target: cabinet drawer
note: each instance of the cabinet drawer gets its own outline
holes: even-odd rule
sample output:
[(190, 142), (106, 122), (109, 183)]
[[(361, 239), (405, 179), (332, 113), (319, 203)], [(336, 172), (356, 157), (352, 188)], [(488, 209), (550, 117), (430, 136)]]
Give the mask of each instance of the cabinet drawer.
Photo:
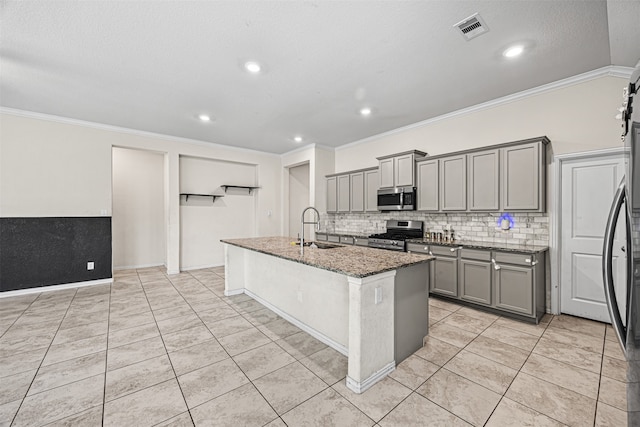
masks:
[(470, 259), (484, 261), (491, 261), (491, 256), (490, 251), (482, 250), (462, 248), (460, 252), (461, 252), (461, 258), (466, 259)]
[(457, 257), (459, 248), (461, 247), (457, 246), (437, 246), (433, 245), (429, 247), (434, 256), (435, 255), (438, 256), (442, 256)]
[(340, 243), (352, 245), (354, 244), (354, 238), (350, 236), (340, 236), (339, 241)]
[(368, 246), (368, 238), (356, 237), (354, 239), (354, 244), (357, 246)]
[(499, 264), (501, 263), (517, 265), (526, 266), (531, 266), (534, 259), (532, 254), (507, 253), (503, 252), (495, 252), (494, 257), (495, 261)]
[(328, 235), (327, 238), (328, 241), (336, 243), (340, 243), (340, 236), (334, 235)]
[(429, 246), (425, 244), (413, 243), (407, 243), (407, 250), (408, 252), (412, 252), (428, 254), (429, 252)]
[(327, 239), (327, 234), (323, 233), (316, 233), (316, 240), (322, 241), (326, 241)]

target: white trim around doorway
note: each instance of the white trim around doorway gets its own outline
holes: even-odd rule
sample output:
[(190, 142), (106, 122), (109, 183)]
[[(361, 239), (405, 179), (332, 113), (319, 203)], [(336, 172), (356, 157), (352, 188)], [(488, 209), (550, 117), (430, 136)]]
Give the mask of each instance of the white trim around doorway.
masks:
[(560, 304), (561, 256), (560, 237), (561, 231), (560, 218), (560, 214), (562, 206), (562, 167), (563, 163), (568, 161), (585, 160), (596, 158), (603, 158), (611, 156), (621, 156), (624, 152), (623, 147), (568, 154), (554, 155), (552, 159), (552, 171), (553, 175), (550, 180), (553, 184), (553, 195), (550, 200), (551, 204), (549, 211), (551, 223), (550, 260), (551, 264), (551, 269), (550, 310), (552, 314), (560, 314), (561, 310)]

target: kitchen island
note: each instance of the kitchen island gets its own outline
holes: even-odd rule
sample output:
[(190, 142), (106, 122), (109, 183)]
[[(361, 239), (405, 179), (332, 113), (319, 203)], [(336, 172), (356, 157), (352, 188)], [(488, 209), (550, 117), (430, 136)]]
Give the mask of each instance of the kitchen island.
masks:
[(225, 245), (225, 295), (245, 293), (310, 334), (348, 357), (347, 387), (357, 393), (361, 393), (395, 369), (396, 365), (421, 347), (428, 330), (429, 262), (434, 258), (428, 255), (389, 251), (364, 247), (336, 245), (332, 248), (324, 249), (305, 247), (303, 256), (298, 245), (291, 245), (291, 238), (281, 237), (221, 240)]

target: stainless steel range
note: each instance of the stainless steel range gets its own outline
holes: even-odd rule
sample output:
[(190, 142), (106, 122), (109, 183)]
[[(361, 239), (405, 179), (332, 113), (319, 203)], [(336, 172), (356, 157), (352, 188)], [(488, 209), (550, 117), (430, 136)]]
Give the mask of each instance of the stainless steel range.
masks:
[(378, 248), (400, 251), (405, 251), (405, 241), (409, 239), (418, 239), (423, 237), (423, 221), (413, 221), (391, 220), (387, 220), (385, 233), (370, 235), (368, 239), (368, 246)]

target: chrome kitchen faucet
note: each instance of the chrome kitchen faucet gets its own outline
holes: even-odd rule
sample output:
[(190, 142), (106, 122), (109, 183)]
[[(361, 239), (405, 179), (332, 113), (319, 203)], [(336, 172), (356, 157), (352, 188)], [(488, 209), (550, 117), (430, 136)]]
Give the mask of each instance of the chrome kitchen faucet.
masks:
[[(301, 229), (300, 250), (300, 254), (304, 256), (304, 228), (305, 224), (316, 224), (316, 231), (320, 231), (320, 215), (316, 208), (310, 206), (304, 209), (301, 216)], [(305, 212), (310, 209), (316, 212), (317, 216), (317, 221), (305, 222)]]

